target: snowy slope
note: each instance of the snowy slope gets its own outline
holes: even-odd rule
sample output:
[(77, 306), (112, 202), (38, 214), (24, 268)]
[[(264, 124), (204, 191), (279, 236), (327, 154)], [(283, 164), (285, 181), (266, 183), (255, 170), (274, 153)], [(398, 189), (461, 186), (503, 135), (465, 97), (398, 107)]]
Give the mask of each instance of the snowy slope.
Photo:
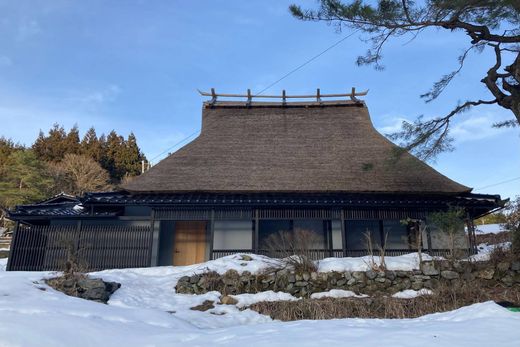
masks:
[(475, 226), (477, 234), (488, 234), (490, 233), (495, 234), (508, 231), (504, 224), (484, 224), (482, 225), (477, 225)]
[[(469, 306), (455, 311), (430, 315), (415, 319), (394, 320), (372, 319), (344, 319), (321, 321), (278, 322), (247, 309), (242, 311), (231, 305), (218, 305), (205, 313), (188, 309), (207, 300), (217, 300), (220, 294), (215, 292), (199, 295), (183, 295), (174, 293), (174, 286), (180, 277), (211, 269), (223, 272), (229, 269), (253, 271), (266, 266), (263, 258), (255, 256), (253, 261), (243, 262), (238, 256), (186, 267), (162, 267), (142, 269), (107, 270), (92, 275), (122, 283), (122, 288), (117, 291), (106, 305), (67, 296), (50, 288), (41, 280), (54, 274), (43, 272), (0, 272), (0, 347), (33, 346), (204, 346), (315, 346), (319, 343), (331, 346), (348, 346), (381, 347), (384, 340), (384, 346), (499, 346), (503, 347), (520, 346), (520, 314), (512, 313), (491, 302)], [(239, 302), (255, 302), (258, 298), (291, 299), (277, 293), (264, 293), (249, 297), (239, 297)]]

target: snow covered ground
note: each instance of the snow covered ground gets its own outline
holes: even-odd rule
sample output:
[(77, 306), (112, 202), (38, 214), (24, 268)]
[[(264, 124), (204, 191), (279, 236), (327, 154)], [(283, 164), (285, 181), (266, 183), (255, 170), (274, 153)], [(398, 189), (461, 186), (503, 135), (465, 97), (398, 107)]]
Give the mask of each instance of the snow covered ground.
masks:
[(492, 244), (491, 245), (484, 243), (482, 243), (477, 246), (477, 254), (473, 255), (469, 257), (469, 260), (474, 261), (486, 261), (490, 259), (490, 255), (493, 251), (494, 249), (498, 248), (502, 248), (506, 250), (510, 248), (511, 246), (511, 242), (502, 242), (504, 243)]
[(496, 234), (502, 232), (510, 231), (505, 227), (505, 225), (504, 224), (485, 224), (481, 225), (477, 225), (475, 226), (476, 230), (475, 230), (477, 234), (490, 234), (488, 233)]
[(422, 289), (417, 291), (415, 290), (407, 289), (409, 290), (404, 290), (400, 292), (398, 292), (392, 295), (392, 297), (396, 298), (405, 299), (409, 299), (419, 297), (417, 296), (430, 295), (434, 293), (431, 290), (427, 289)]
[[(108, 305), (101, 304), (67, 296), (45, 285), (42, 279), (55, 275), (49, 272), (0, 272), (0, 347), (27, 346), (97, 346), (102, 345), (141, 346), (313, 346), (317, 344), (361, 346), (404, 346), (520, 346), (520, 314), (511, 312), (491, 302), (474, 305), (450, 312), (430, 315), (414, 319), (342, 319), (323, 321), (306, 321), (284, 322), (275, 321), (248, 309), (241, 310), (232, 305), (218, 305), (206, 312), (195, 311), (188, 309), (201, 303), (205, 300), (218, 300), (220, 293), (212, 292), (201, 295), (176, 294), (173, 288), (180, 277), (209, 270), (224, 272), (228, 269), (254, 272), (268, 266), (272, 260), (254, 255), (252, 261), (243, 261), (240, 256), (232, 256), (198, 265), (182, 267), (161, 267), (142, 269), (109, 270), (91, 274), (92, 276), (122, 283), (122, 287), (111, 297)], [(237, 295), (240, 305), (246, 306), (260, 299), (291, 299), (284, 294), (271, 292), (252, 295)], [(6, 262), (0, 259), (0, 269)]]
[[(370, 269), (370, 263), (372, 259), (369, 255), (362, 257), (329, 258), (319, 261), (318, 268), (318, 272), (326, 272), (335, 271), (339, 272), (352, 271), (366, 271)], [(419, 269), (419, 260), (417, 252), (398, 256), (386, 256), (385, 259), (386, 268), (389, 270), (399, 270), (410, 271), (415, 269)], [(434, 258), (424, 253), (422, 256), (423, 261), (431, 260)], [(374, 256), (373, 259), (375, 263), (379, 265), (381, 261), (379, 256)]]
[(7, 264), (8, 259), (7, 258), (3, 258), (1, 259), (0, 260), (0, 272), (6, 270)]

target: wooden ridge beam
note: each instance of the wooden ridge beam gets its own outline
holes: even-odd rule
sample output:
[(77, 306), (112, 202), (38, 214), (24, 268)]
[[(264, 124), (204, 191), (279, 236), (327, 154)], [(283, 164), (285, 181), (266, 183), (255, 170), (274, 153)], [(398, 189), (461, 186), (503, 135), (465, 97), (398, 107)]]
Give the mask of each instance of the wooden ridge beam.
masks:
[(251, 103), (252, 99), (255, 98), (282, 99), (282, 102), (285, 103), (287, 99), (304, 99), (309, 98), (316, 99), (319, 103), (322, 98), (331, 98), (335, 97), (338, 98), (345, 97), (349, 98), (353, 101), (359, 102), (358, 96), (364, 96), (368, 94), (368, 90), (360, 92), (356, 92), (356, 89), (353, 87), (350, 93), (321, 94), (320, 89), (317, 89), (316, 94), (310, 95), (287, 95), (285, 90), (283, 90), (281, 95), (255, 95), (251, 93), (250, 89), (248, 89), (247, 94), (238, 94), (220, 93), (216, 93), (214, 88), (211, 88), (211, 92), (206, 92), (199, 90), (198, 91), (201, 96), (210, 96), (211, 98), (210, 102), (215, 103), (218, 97), (233, 98), (246, 98), (247, 102)]

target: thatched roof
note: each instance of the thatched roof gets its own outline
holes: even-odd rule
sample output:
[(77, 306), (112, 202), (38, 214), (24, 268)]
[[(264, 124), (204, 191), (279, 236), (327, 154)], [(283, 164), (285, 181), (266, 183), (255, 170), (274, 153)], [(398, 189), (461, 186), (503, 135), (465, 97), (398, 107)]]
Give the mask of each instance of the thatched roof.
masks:
[(397, 147), (374, 129), (366, 106), (362, 103), (338, 101), (321, 103), (290, 103), (284, 106), (279, 103), (254, 103), (248, 106), (244, 103), (231, 102), (203, 103), (201, 134), (194, 140), (153, 167), (147, 172), (125, 185), (124, 189), (133, 192), (313, 192), (452, 193), (468, 192), (472, 189), (451, 180), (408, 153), (402, 154), (397, 161), (395, 154)]

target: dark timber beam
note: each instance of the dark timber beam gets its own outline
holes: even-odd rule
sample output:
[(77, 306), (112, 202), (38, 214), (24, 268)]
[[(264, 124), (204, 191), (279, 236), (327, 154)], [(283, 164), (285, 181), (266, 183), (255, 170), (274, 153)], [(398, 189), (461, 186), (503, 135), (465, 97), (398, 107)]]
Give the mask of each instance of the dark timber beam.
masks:
[(14, 228), (11, 242), (10, 246), (9, 257), (8, 257), (6, 270), (9, 271), (11, 270), (11, 264), (13, 257), (14, 259), (13, 254), (15, 252), (16, 246), (17, 241), (16, 243), (17, 234), (19, 229), (19, 225), (20, 225), (19, 221), (17, 221), (15, 222), (15, 226)]
[(341, 213), (341, 227), (342, 243), (343, 257), (346, 257), (347, 255), (346, 233), (345, 222), (345, 212), (342, 208)]
[(155, 220), (155, 210), (152, 209), (150, 220), (150, 231), (151, 235), (150, 252), (150, 266), (158, 266), (158, 259), (160, 240), (160, 226)]
[(211, 212), (209, 224), (209, 260), (213, 259), (214, 239), (214, 235), (215, 215), (215, 210), (213, 209), (212, 208)]
[(427, 243), (428, 251), (430, 254), (431, 256), (432, 247), (431, 232), (430, 228), (428, 228), (426, 229), (427, 239)]
[(254, 237), (253, 241), (254, 247), (254, 253), (257, 254), (258, 254), (259, 248), (259, 213), (258, 209), (255, 209), (254, 212)]

